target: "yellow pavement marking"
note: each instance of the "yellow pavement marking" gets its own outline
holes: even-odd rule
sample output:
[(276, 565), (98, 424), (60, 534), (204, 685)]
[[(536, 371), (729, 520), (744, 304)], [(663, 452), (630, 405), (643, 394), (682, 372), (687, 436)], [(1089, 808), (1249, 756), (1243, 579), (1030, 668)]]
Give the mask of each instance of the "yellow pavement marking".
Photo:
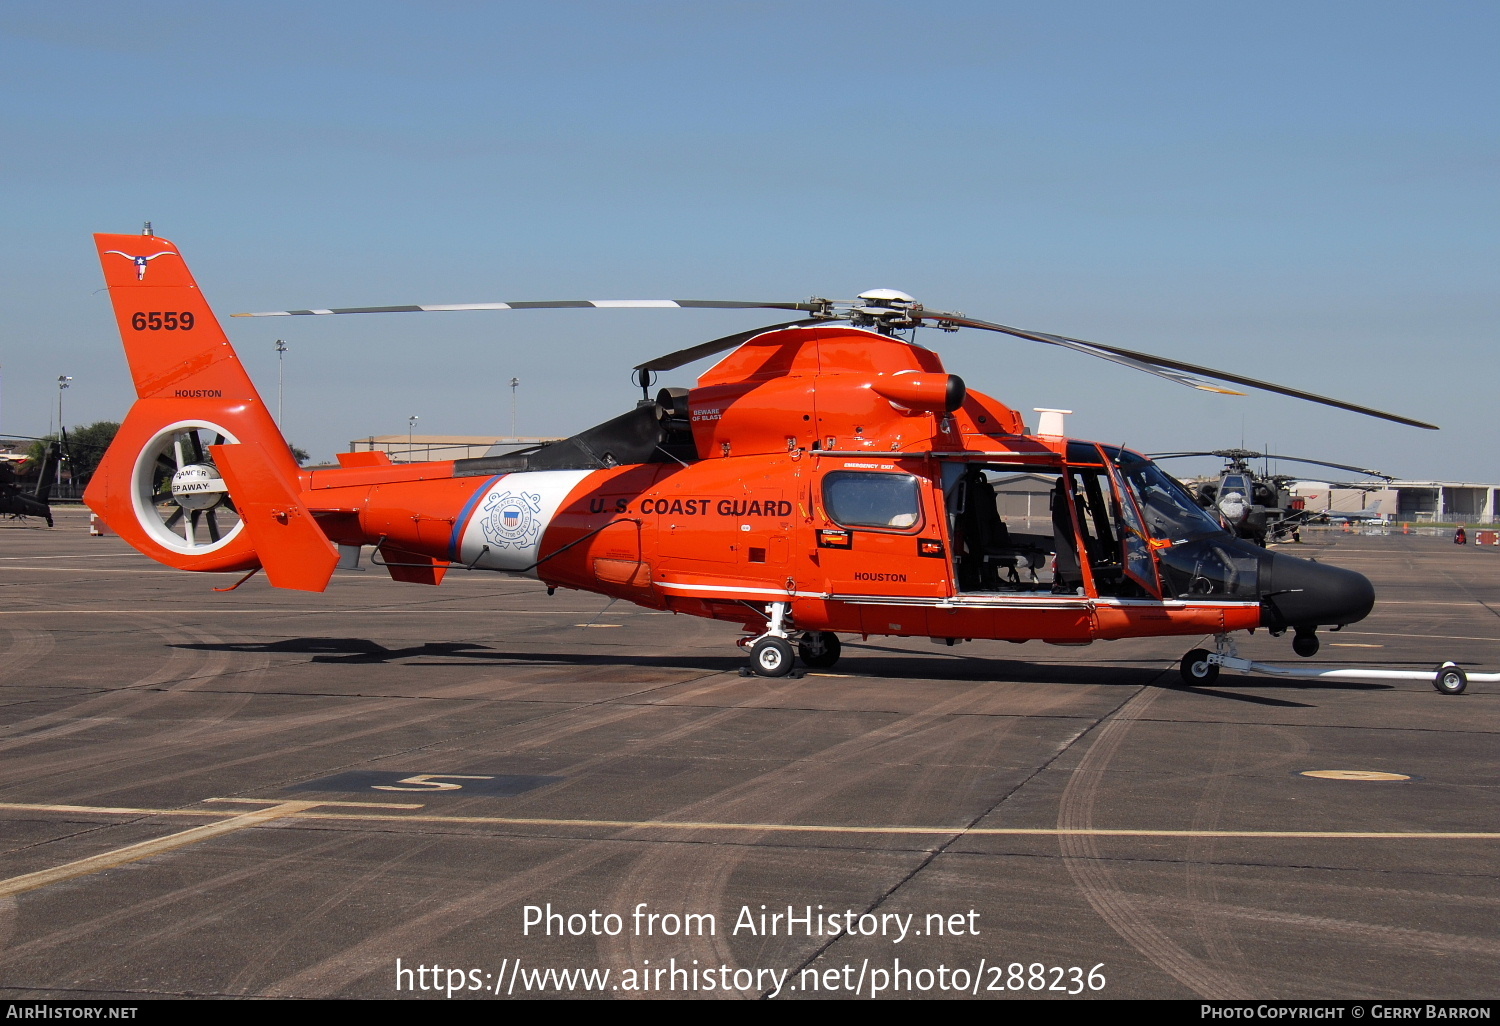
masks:
[(294, 818), (351, 821), (415, 822), (472, 825), (599, 828), (677, 831), (721, 830), (735, 832), (981, 836), (1073, 836), (1179, 838), (1312, 839), (1403, 839), (1500, 840), (1500, 832), (1429, 832), (1217, 830), (1012, 828), (965, 828), (961, 826), (842, 826), (832, 825), (664, 821), (627, 821), (422, 815), (406, 816), (386, 816), (337, 813), (307, 813)]
[[(103, 814), (215, 816), (228, 815), (237, 817), (212, 826), (220, 832), (250, 816), (272, 813), (289, 819), (486, 826), (601, 829), (676, 832), (711, 830), (760, 833), (955, 836), (1074, 836), (1172, 838), (1315, 839), (1377, 839), (1500, 840), (1500, 832), (1250, 830), (1203, 830), (1120, 828), (1066, 829), (1062, 828), (930, 826), (744, 823), (699, 821), (624, 820), (350, 813), (317, 811), (319, 806), (412, 809), (423, 805), (390, 805), (361, 802), (289, 802), (273, 799), (221, 798), (208, 801), (266, 804), (271, 807), (243, 815), (202, 810), (160, 810), (0, 803), (0, 810), (89, 812)], [(8, 882), (0, 882), (0, 897), (9, 892), (2, 890)]]
[(21, 567), (13, 566), (5, 569), (9, 571), (48, 572), (69, 573), (128, 573), (151, 574), (180, 574), (184, 571), (171, 570), (141, 569), (107, 569), (78, 567), (80, 568), (28, 567)]
[(134, 553), (120, 552), (122, 553), (110, 553), (79, 555), (25, 556), (0, 557), (4, 561), (55, 559), (102, 559), (113, 558), (138, 560)]
[(1325, 779), (1369, 781), (1403, 781), (1412, 779), (1409, 775), (1387, 772), (1363, 770), (1311, 770), (1301, 772), (1302, 776)]
[[(213, 810), (175, 809), (152, 809), (129, 807), (103, 807), (57, 804), (13, 803), (0, 803), (0, 810), (40, 812), (81, 813), (112, 815), (213, 817), (232, 816), (240, 814), (236, 812), (222, 812)], [(266, 804), (280, 804), (273, 801)]]
[[(318, 801), (317, 806), (410, 810), (424, 808), (424, 803), (389, 803), (362, 801)], [(273, 805), (279, 804), (285, 799), (261, 799), (233, 797), (203, 799), (207, 802), (240, 803), (246, 804)], [(215, 813), (222, 815), (227, 813)]]
[[(165, 809), (129, 807), (105, 807), (74, 805), (0, 802), (0, 810), (144, 816), (211, 817), (231, 817), (241, 815), (241, 812), (187, 808)], [(362, 801), (316, 801), (311, 804), (318, 806), (411, 810), (423, 808), (423, 803), (386, 803)], [(285, 803), (286, 799), (208, 798), (204, 802), (240, 803), (262, 805), (277, 805)]]
[(1344, 631), (1344, 635), (1361, 636), (1376, 636), (1433, 640), (1457, 640), (1492, 641), (1500, 640), (1493, 636), (1488, 637), (1472, 636), (1458, 636), (1372, 631)]
[(1479, 605), (1478, 600), (1467, 602), (1455, 602), (1433, 601), (1380, 599), (1378, 603), (1379, 607), (1413, 605), (1427, 607), (1475, 607)]
[(459, 615), (480, 615), (491, 616), (497, 611), (509, 614), (536, 615), (564, 615), (569, 611), (511, 610), (497, 610), (492, 606), (482, 610), (402, 608), (354, 609), (321, 609), (306, 607), (271, 608), (267, 607), (239, 607), (223, 608), (199, 607), (175, 609), (152, 606), (148, 609), (140, 608), (90, 609), (67, 607), (0, 611), (0, 616), (67, 614), (122, 614), (137, 615), (145, 613), (163, 616), (173, 614), (201, 616), (216, 615), (221, 613), (266, 614), (277, 616), (289, 616), (312, 612), (321, 615), (347, 615), (392, 614), (406, 616), (418, 614), (442, 615), (448, 617)]
[(241, 814), (220, 822), (205, 825), (62, 865), (52, 869), (35, 872), (0, 881), (0, 899), (59, 882), (99, 872), (227, 833), (306, 811), (317, 806), (317, 802), (291, 801)]

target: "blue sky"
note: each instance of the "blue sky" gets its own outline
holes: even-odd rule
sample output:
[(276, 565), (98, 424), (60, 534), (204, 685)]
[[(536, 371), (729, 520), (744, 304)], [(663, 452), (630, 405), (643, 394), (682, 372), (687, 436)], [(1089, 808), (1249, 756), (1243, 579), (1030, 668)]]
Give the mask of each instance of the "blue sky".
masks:
[[(1445, 430), (1426, 433), (1272, 396), (1210, 397), (1090, 359), (978, 332), (926, 336), (956, 374), (1017, 408), (1071, 407), (1070, 432), (1148, 451), (1247, 444), (1424, 477), (1500, 480), (1500, 431), (1494, 409), (1500, 202), (1500, 7), (1491, 3), (584, 3), (0, 3), (0, 212), (16, 241), (0, 259), (0, 432), (46, 431), (58, 374), (72, 374), (67, 422), (122, 417), (132, 394), (88, 234), (137, 230), (145, 219), (178, 244), (219, 312), (295, 307), (566, 298), (847, 298), (869, 287), (899, 287), (934, 307), (1196, 361), (1436, 422)], [(287, 338), (287, 435), (324, 459), (355, 437), (404, 431), (412, 413), (423, 431), (471, 435), (509, 431), (509, 378), (520, 376), (520, 431), (565, 435), (629, 408), (628, 367), (654, 355), (776, 318), (749, 313), (566, 311), (228, 322), (233, 340), (266, 394), (275, 393), (274, 339)]]

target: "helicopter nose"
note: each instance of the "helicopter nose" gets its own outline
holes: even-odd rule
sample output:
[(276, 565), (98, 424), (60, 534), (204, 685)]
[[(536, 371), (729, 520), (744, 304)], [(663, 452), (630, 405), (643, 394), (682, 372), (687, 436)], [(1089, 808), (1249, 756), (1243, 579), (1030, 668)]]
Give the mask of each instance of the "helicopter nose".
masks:
[(1369, 614), (1374, 604), (1374, 590), (1369, 580), (1357, 572), (1273, 551), (1268, 562), (1262, 562), (1261, 585), (1264, 625), (1273, 628), (1289, 626), (1336, 626), (1357, 622)]

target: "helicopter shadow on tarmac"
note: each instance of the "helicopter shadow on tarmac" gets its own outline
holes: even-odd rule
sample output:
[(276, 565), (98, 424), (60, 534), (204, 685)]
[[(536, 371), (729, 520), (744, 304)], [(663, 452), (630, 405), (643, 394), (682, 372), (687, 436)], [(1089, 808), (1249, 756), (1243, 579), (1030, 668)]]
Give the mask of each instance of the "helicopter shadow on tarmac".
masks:
[[(1180, 685), (1175, 672), (1163, 670), (1157, 660), (1143, 660), (1144, 665), (1128, 665), (1130, 661), (1094, 666), (1048, 664), (998, 660), (977, 656), (943, 652), (937, 655), (966, 661), (988, 672), (947, 671), (940, 676), (945, 680), (987, 680), (1058, 684), (1140, 687), (1154, 687), (1177, 692), (1279, 707), (1311, 708), (1313, 704), (1280, 699), (1261, 694), (1245, 694), (1223, 688), (1234, 688), (1236, 682), (1220, 680), (1213, 689)], [(918, 656), (907, 660), (886, 658), (881, 661), (885, 672), (863, 672), (860, 676), (899, 676), (919, 678), (932, 676), (929, 661), (925, 672), (901, 672), (915, 670), (914, 663), (932, 658)], [(1318, 690), (1355, 691), (1391, 691), (1390, 685), (1355, 681), (1319, 683)], [(1259, 689), (1306, 690), (1307, 683), (1260, 677), (1245, 679), (1245, 684)], [(846, 653), (861, 649), (911, 656), (909, 651), (885, 646), (865, 644), (845, 646)], [(847, 656), (840, 669), (849, 669)]]
[(655, 656), (567, 654), (494, 650), (485, 645), (467, 642), (430, 642), (391, 649), (373, 640), (364, 638), (300, 637), (271, 642), (203, 643), (177, 643), (166, 646), (185, 650), (269, 654), (311, 655), (309, 662), (329, 664), (387, 664), (399, 662), (403, 665), (436, 667), (474, 665), (450, 660), (472, 660), (478, 663), (595, 667), (618, 665), (701, 669), (726, 672), (736, 670), (744, 660), (731, 657), (713, 658)]
[[(889, 646), (855, 643), (848, 645), (837, 677), (945, 682), (974, 682), (1153, 687), (1261, 705), (1307, 708), (1312, 704), (1224, 689), (1234, 685), (1221, 683), (1213, 689), (1160, 683), (1170, 678), (1153, 659), (1142, 665), (1086, 665), (1046, 664), (946, 652), (919, 654)], [(270, 642), (178, 643), (167, 646), (187, 650), (312, 656), (308, 662), (330, 664), (392, 664), (433, 667), (473, 665), (479, 663), (590, 667), (627, 665), (640, 667), (690, 669), (729, 673), (739, 670), (742, 659), (693, 656), (641, 656), (619, 653), (604, 655), (501, 651), (471, 642), (439, 642), (391, 648), (367, 638), (301, 637)], [(1361, 691), (1390, 691), (1389, 685), (1352, 681), (1319, 683), (1318, 690)], [(1306, 684), (1262, 678), (1245, 681), (1258, 689), (1305, 690)]]

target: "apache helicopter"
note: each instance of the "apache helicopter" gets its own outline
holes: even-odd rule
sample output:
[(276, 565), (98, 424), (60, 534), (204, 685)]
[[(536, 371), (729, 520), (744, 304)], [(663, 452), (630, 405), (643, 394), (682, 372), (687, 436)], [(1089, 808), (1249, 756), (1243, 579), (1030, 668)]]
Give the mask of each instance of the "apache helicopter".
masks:
[[(585, 590), (648, 607), (738, 623), (754, 674), (784, 676), (799, 656), (806, 666), (829, 667), (840, 657), (839, 634), (926, 637), (948, 644), (980, 638), (1076, 645), (1122, 637), (1214, 634), (1225, 652), (1239, 630), (1291, 631), (1315, 648), (1317, 627), (1356, 623), (1373, 608), (1374, 589), (1359, 573), (1260, 549), (1233, 535), (1148, 458), (1120, 447), (1028, 431), (1019, 413), (946, 371), (937, 354), (900, 335), (921, 326), (986, 330), (1074, 350), (1201, 389), (1234, 392), (1194, 375), (1260, 388), (1418, 427), (1422, 422), (1161, 357), (926, 309), (904, 293), (877, 289), (852, 302), (580, 301), (393, 308), (400, 311), (591, 307), (768, 308), (800, 312), (800, 319), (737, 333), (642, 363), (635, 372), (645, 397), (631, 411), (564, 440), (507, 456), (395, 464), (382, 452), (341, 453), (338, 468), (301, 470), (173, 243), (151, 236), (97, 235), (97, 246), (138, 396), (84, 498), (120, 537), (159, 561), (182, 570), (244, 573), (235, 588), (263, 568), (272, 586), (322, 592), (340, 563), (370, 545), (394, 580), (437, 585), (452, 571), (488, 571), (535, 577), (549, 587)], [(1056, 478), (1050, 533), (1012, 533), (1001, 520), (986, 477), (1020, 472)], [(655, 373), (728, 352), (691, 387), (648, 391)], [(1219, 665), (1197, 648), (1183, 657), (1183, 677), (1192, 684), (1213, 680)], [(1022, 583), (1005, 569), (1054, 560), (1051, 582)], [(275, 311), (275, 315), (375, 312), (384, 308)]]
[(48, 527), (53, 527), (53, 519), (49, 503), (52, 475), (49, 470), (56, 467), (61, 457), (60, 442), (53, 440), (45, 446), (38, 469), (36, 482), (30, 493), (22, 490), (21, 481), (9, 462), (0, 462), (0, 515), (16, 519), (31, 517), (45, 519)]
[(1215, 513), (1239, 536), (1263, 548), (1270, 539), (1281, 539), (1322, 514), (1303, 509), (1302, 500), (1291, 495), (1286, 487), (1298, 478), (1288, 475), (1255, 474), (1248, 462), (1253, 459), (1273, 460), (1323, 466), (1390, 481), (1393, 477), (1378, 471), (1324, 461), (1255, 452), (1241, 448), (1194, 452), (1156, 453), (1148, 454), (1152, 460), (1213, 456), (1227, 460), (1217, 480), (1201, 483), (1192, 490), (1201, 507)]

